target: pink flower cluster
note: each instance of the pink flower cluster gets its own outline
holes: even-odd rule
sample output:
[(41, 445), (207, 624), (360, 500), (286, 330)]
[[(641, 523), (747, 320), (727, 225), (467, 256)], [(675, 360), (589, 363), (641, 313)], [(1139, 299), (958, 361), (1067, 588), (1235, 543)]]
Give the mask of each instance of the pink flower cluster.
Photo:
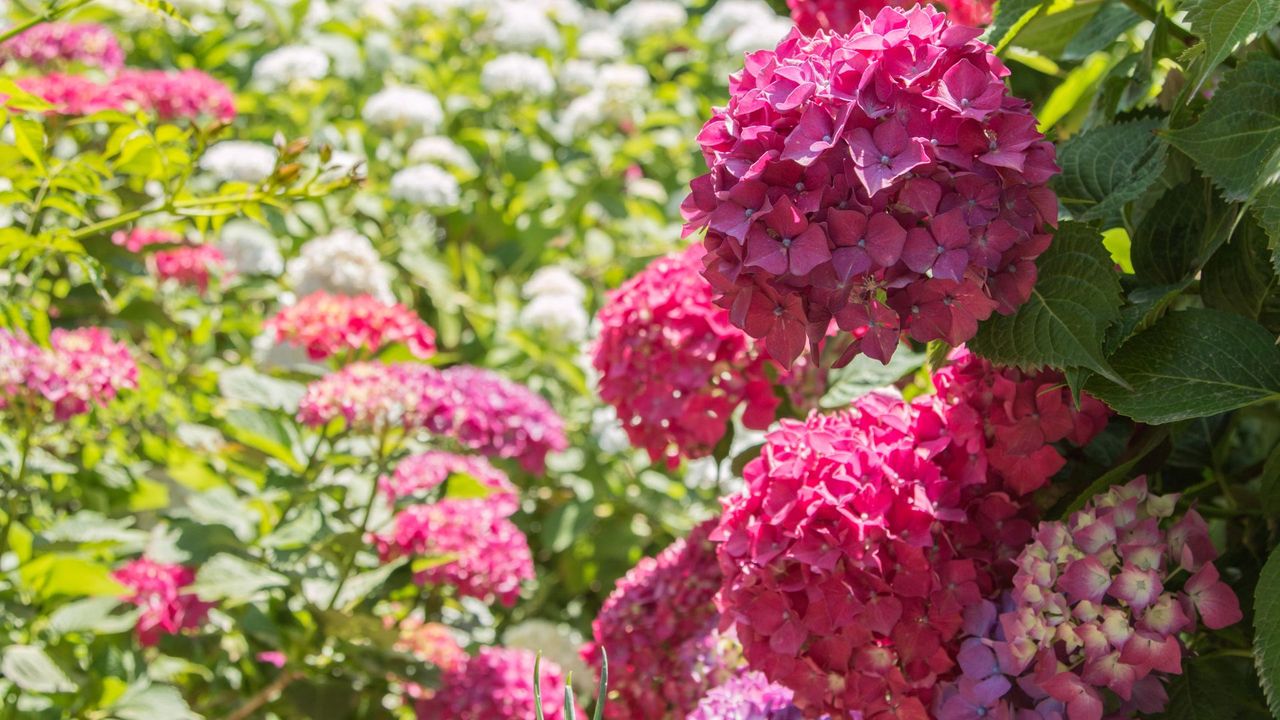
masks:
[(446, 487), (452, 476), (463, 475), (473, 479), (490, 493), (485, 499), (501, 508), (507, 516), (518, 510), (518, 497), (516, 489), (506, 474), (481, 457), (467, 456), (436, 450), (430, 450), (407, 457), (400, 461), (392, 474), (379, 479), (379, 489), (392, 503), (405, 498), (412, 498), (419, 501), (438, 499), (431, 494)]
[(708, 692), (685, 720), (802, 720), (802, 713), (792, 702), (793, 694), (791, 690), (770, 682), (760, 672), (748, 671), (740, 674)]
[(497, 600), (510, 607), (518, 599), (522, 584), (534, 577), (533, 561), (526, 537), (509, 519), (510, 503), (497, 499), (479, 499), (446, 499), (430, 504), (414, 505), (397, 514), (388, 534), (373, 536), (379, 555), (384, 562), (400, 557), (432, 557), (447, 558), (441, 563), (416, 572), (414, 581), (424, 585), (452, 586), (460, 596), (473, 597), (488, 602)]
[[(823, 30), (844, 34), (848, 34), (860, 24), (863, 15), (875, 17), (880, 10), (886, 7), (907, 8), (917, 3), (911, 0), (786, 0), (795, 25), (806, 35), (813, 35)], [(974, 27), (983, 27), (991, 22), (993, 12), (994, 0), (948, 0), (936, 3), (948, 11), (948, 17), (954, 23)]]
[(106, 110), (139, 110), (153, 114), (162, 121), (211, 119), (230, 122), (235, 116), (234, 97), (227, 86), (202, 71), (194, 69), (175, 71), (129, 69), (121, 72), (102, 84), (85, 77), (56, 73), (19, 79), (18, 83), (24, 90), (42, 98), (54, 106), (54, 113), (73, 116), (86, 115)]
[(412, 311), (400, 304), (387, 304), (370, 295), (350, 296), (316, 292), (302, 298), (296, 304), (283, 308), (267, 322), (267, 328), (274, 332), (277, 341), (305, 347), (310, 358), (317, 361), (340, 353), (353, 355), (363, 351), (376, 351), (391, 343), (404, 343), (415, 356), (426, 359), (436, 352), (435, 332)]
[(599, 391), (603, 400), (614, 407), (633, 444), (647, 450), (654, 463), (664, 459), (673, 468), (682, 456), (695, 458), (709, 455), (724, 435), (736, 408), (745, 404), (744, 424), (762, 430), (773, 420), (778, 403), (765, 370), (765, 361), (745, 334), (729, 322), (727, 311), (714, 305), (711, 287), (700, 274), (704, 252), (697, 244), (676, 255), (660, 258), (611, 294), (598, 316), (601, 332), (593, 350), (593, 365), (599, 373)]
[(118, 231), (111, 236), (113, 244), (123, 247), (132, 252), (137, 253), (152, 245), (180, 245), (172, 248), (152, 252), (147, 259), (153, 274), (160, 280), (173, 280), (179, 284), (196, 288), (202, 293), (206, 291), (213, 275), (225, 271), (227, 264), (225, 256), (217, 247), (210, 245), (186, 245), (183, 237), (175, 232), (162, 229), (136, 228), (128, 232)]
[(178, 233), (167, 229), (138, 227), (128, 231), (118, 231), (112, 234), (112, 243), (133, 253), (141, 253), (145, 248), (155, 245), (174, 245), (183, 244), (186, 240)]
[(50, 334), (48, 350), (41, 348), (23, 336), (0, 330), (0, 408), (21, 412), (42, 412), (47, 406), (59, 422), (87, 412), (95, 405), (102, 406), (114, 399), (119, 390), (136, 388), (138, 371), (136, 362), (126, 346), (113, 340), (103, 328), (87, 327), (73, 330), (56, 329)]
[(1009, 72), (972, 28), (953, 26), (941, 12), (918, 7), (907, 10), (887, 8), (858, 24), (849, 35), (790, 33), (775, 49), (748, 55), (745, 68), (731, 78), (729, 105), (716, 111), (698, 136), (710, 173), (695, 179), (683, 207), (686, 234), (706, 228), (706, 275), (733, 323), (755, 338), (765, 338), (770, 355), (787, 366), (809, 346), (816, 349), (833, 321), (853, 337), (841, 361), (860, 353), (887, 362), (904, 332), (918, 341), (943, 340), (956, 346), (975, 335), (978, 323), (997, 311), (1010, 314), (1028, 298), (1036, 276), (1035, 260), (1051, 242), (1045, 228), (1057, 221), (1057, 200), (1045, 183), (1057, 172), (1052, 145), (1038, 132), (1027, 103), (1010, 96), (1002, 80)]
[(376, 435), (390, 428), (397, 427), (408, 431), (425, 427), (430, 412), (448, 391), (440, 372), (429, 366), (413, 363), (398, 363), (356, 362), (348, 365), (309, 384), (300, 402), (297, 416), (300, 422), (312, 427), (322, 427), (341, 418), (352, 432)]
[[(441, 675), (440, 688), (432, 696), (419, 701), (416, 710), (418, 720), (530, 720), (535, 717), (536, 706), (533, 691), (536, 654), (525, 650), (491, 647), (481, 649), (459, 667), (447, 670)], [(562, 670), (554, 663), (544, 658), (540, 667), (541, 674), (540, 685), (544, 717), (548, 720), (585, 720), (585, 715), (579, 707), (576, 719), (565, 718), (564, 710), (565, 677)]]
[(135, 630), (143, 646), (153, 646), (162, 635), (176, 634), (185, 629), (198, 628), (205, 622), (208, 612), (214, 605), (200, 600), (194, 593), (183, 592), (183, 588), (191, 584), (195, 578), (195, 570), (183, 565), (158, 563), (146, 558), (139, 558), (131, 561), (113, 573), (113, 578), (132, 592), (124, 599), (142, 609)]
[(100, 68), (108, 72), (113, 72), (122, 68), (124, 63), (124, 53), (113, 33), (103, 25), (50, 22), (36, 25), (0, 45), (0, 60), (10, 60), (42, 68), (59, 63), (73, 63)]
[(409, 617), (399, 622), (397, 629), (400, 637), (395, 644), (395, 649), (412, 655), (425, 663), (447, 672), (459, 670), (467, 662), (467, 654), (458, 643), (452, 631), (447, 626), (437, 623), (430, 623), (414, 617)]
[[(958, 656), (962, 675), (939, 694), (938, 720), (958, 720), (978, 717), (1040, 719), (1100, 720), (1105, 716), (1119, 718), (1163, 711), (1168, 700), (1161, 677), (1181, 673), (1183, 650), (1178, 633), (1194, 632), (1198, 619), (1211, 629), (1221, 629), (1243, 619), (1238, 599), (1211, 562), (1217, 557), (1204, 520), (1193, 509), (1177, 521), (1169, 522), (1179, 497), (1149, 494), (1144, 477), (1113, 489), (1095, 498), (1066, 522), (1043, 523), (1017, 560), (1018, 567), (1005, 611), (999, 614), (990, 602), (972, 617), (974, 637), (966, 640)], [(1189, 576), (1177, 590), (1172, 581), (1185, 571)]]
[(712, 600), (721, 581), (713, 544), (708, 540), (714, 521), (697, 526), (686, 539), (678, 540), (654, 558), (644, 558), (620, 580), (593, 623), (593, 643), (588, 643), (581, 654), (598, 671), (600, 666), (599, 647), (604, 647), (609, 656), (611, 701), (605, 707), (605, 717), (614, 720), (649, 720), (653, 718), (682, 717), (692, 710), (707, 689), (719, 683), (716, 674), (690, 664), (708, 665), (706, 646), (716, 626), (718, 616)]
[(568, 444), (562, 419), (546, 400), (526, 387), (489, 370), (468, 366), (453, 366), (440, 373), (449, 390), (431, 416), (430, 430), (452, 438), (464, 447), (485, 455), (516, 459), (528, 472), (539, 473), (543, 471), (547, 454), (567, 449)]

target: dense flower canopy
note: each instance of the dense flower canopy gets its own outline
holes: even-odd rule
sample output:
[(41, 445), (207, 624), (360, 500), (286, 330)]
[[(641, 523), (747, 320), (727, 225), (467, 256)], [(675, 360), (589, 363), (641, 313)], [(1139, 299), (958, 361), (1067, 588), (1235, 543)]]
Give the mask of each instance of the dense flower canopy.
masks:
[(234, 99), (227, 86), (200, 70), (169, 71), (128, 69), (121, 71), (102, 84), (84, 76), (55, 73), (18, 79), (18, 83), (24, 90), (42, 98), (54, 106), (52, 112), (64, 115), (86, 115), (105, 110), (139, 110), (152, 113), (162, 120), (214, 120), (229, 121), (235, 117)]
[(105, 26), (89, 23), (73, 23), (54, 22), (37, 25), (0, 44), (0, 59), (9, 60), (41, 68), (62, 64), (71, 63), (100, 68), (105, 71), (112, 72), (120, 70), (124, 64), (124, 53), (114, 34)]
[(293, 305), (283, 308), (266, 323), (273, 332), (277, 341), (305, 347), (310, 358), (317, 360), (343, 353), (375, 352), (390, 344), (403, 343), (418, 358), (428, 358), (435, 353), (435, 332), (412, 311), (400, 304), (388, 305), (369, 295), (349, 296), (317, 292), (306, 296)]
[(139, 607), (141, 611), (135, 626), (140, 643), (145, 646), (155, 645), (163, 635), (176, 634), (184, 630), (198, 628), (203, 625), (213, 604), (202, 601), (193, 593), (182, 590), (195, 580), (195, 569), (184, 565), (159, 563), (144, 557), (133, 560), (113, 573), (113, 578), (130, 591), (125, 600)]
[(709, 454), (723, 437), (735, 411), (745, 405), (744, 421), (748, 427), (763, 429), (772, 421), (778, 403), (765, 370), (765, 361), (749, 337), (729, 322), (728, 313), (712, 303), (712, 289), (700, 275), (703, 252), (701, 247), (695, 245), (677, 255), (660, 258), (612, 293), (598, 315), (600, 334), (594, 346), (593, 364), (599, 375), (600, 397), (615, 408), (633, 444), (646, 450), (655, 462), (677, 463), (681, 456), (695, 458)]
[(24, 335), (0, 329), (0, 409), (16, 413), (51, 411), (55, 420), (64, 421), (87, 412), (95, 406), (103, 406), (115, 398), (119, 391), (137, 387), (138, 367), (132, 353), (124, 344), (115, 341), (104, 328), (84, 327), (73, 330), (55, 329), (50, 333), (48, 349), (41, 348)]
[[(418, 720), (529, 720), (535, 717), (536, 706), (533, 693), (535, 653), (525, 650), (489, 647), (480, 650), (459, 667), (448, 669), (441, 678), (441, 689), (432, 696), (419, 702), (416, 709)], [(542, 708), (546, 720), (572, 720), (565, 717), (563, 701), (565, 681), (561, 668), (545, 658), (540, 665)], [(578, 718), (586, 719), (579, 708)]]
[(683, 207), (687, 234), (706, 228), (706, 274), (733, 323), (755, 338), (766, 338), (771, 356), (788, 366), (808, 345), (815, 350), (833, 320), (852, 336), (843, 360), (859, 353), (887, 362), (904, 332), (917, 341), (944, 340), (955, 346), (969, 339), (992, 312), (1010, 313), (1028, 298), (1035, 276), (1034, 259), (1048, 247), (1047, 226), (1057, 221), (1057, 201), (1045, 184), (1056, 171), (1053, 146), (1042, 138), (1026, 103), (1010, 96), (1002, 81), (1009, 72), (973, 30), (952, 25), (942, 13), (919, 7), (908, 10), (886, 8), (847, 35), (791, 33), (775, 50), (750, 54), (745, 69), (731, 77), (729, 105), (716, 111), (698, 138), (711, 173), (696, 179)]

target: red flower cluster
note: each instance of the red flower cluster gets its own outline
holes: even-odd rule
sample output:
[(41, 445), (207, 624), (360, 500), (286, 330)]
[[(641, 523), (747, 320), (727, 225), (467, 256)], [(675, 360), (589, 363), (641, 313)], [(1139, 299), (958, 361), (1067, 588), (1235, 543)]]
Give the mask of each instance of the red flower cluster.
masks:
[(715, 629), (718, 617), (712, 600), (721, 581), (713, 544), (708, 540), (715, 521), (697, 526), (686, 539), (678, 540), (654, 558), (644, 558), (620, 580), (593, 623), (593, 643), (588, 643), (581, 654), (598, 671), (600, 667), (599, 646), (609, 653), (611, 695), (617, 694), (605, 707), (605, 717), (614, 720), (646, 720), (669, 717), (683, 718), (716, 683), (716, 673), (690, 667), (696, 663), (705, 664), (707, 641)]
[[(875, 17), (880, 10), (886, 7), (906, 8), (916, 4), (913, 0), (786, 0), (794, 22), (804, 35), (813, 35), (823, 30), (844, 34), (848, 34), (860, 24), (863, 15)], [(948, 11), (948, 18), (957, 24), (975, 27), (988, 25), (992, 19), (994, 0), (948, 0), (936, 3)]]
[(908, 10), (887, 8), (858, 24), (848, 36), (820, 33), (810, 39), (793, 30), (775, 50), (749, 54), (745, 69), (731, 77), (729, 106), (717, 110), (698, 136), (711, 173), (696, 179), (683, 206), (687, 234), (706, 227), (706, 275), (733, 323), (755, 338), (766, 338), (769, 354), (787, 366), (809, 345), (816, 348), (833, 321), (854, 336), (843, 361), (859, 352), (887, 362), (904, 331), (918, 341), (942, 339), (956, 346), (975, 335), (978, 323), (995, 311), (1011, 313), (1028, 298), (1036, 273), (1034, 261), (1051, 242), (1045, 226), (1056, 222), (1057, 200), (1045, 184), (1056, 171), (1053, 148), (1037, 130), (1027, 103), (1009, 96), (1002, 80), (1009, 72), (973, 29), (953, 26), (942, 13), (919, 7)]
[[(442, 675), (439, 689), (432, 696), (419, 701), (416, 710), (418, 720), (529, 720), (535, 717), (536, 706), (533, 690), (536, 654), (526, 650), (485, 647), (459, 667), (446, 670)], [(546, 720), (572, 720), (565, 717), (563, 696), (566, 683), (562, 670), (554, 663), (544, 658), (540, 665), (542, 709)], [(574, 720), (586, 719), (580, 707)]]
[(101, 328), (87, 327), (73, 330), (55, 329), (50, 335), (48, 349), (41, 348), (24, 336), (0, 330), (0, 410), (35, 413), (51, 410), (56, 420), (63, 421), (87, 412), (95, 405), (102, 406), (113, 400), (121, 389), (131, 389), (137, 386), (137, 364), (126, 346), (111, 339), (110, 333)]
[(173, 279), (180, 284), (197, 288), (202, 293), (207, 290), (213, 272), (225, 269), (226, 259), (221, 250), (211, 245), (186, 245), (183, 237), (175, 232), (162, 229), (136, 228), (128, 232), (118, 231), (112, 235), (112, 243), (137, 254), (151, 245), (180, 245), (174, 248), (155, 251), (148, 256), (148, 263), (154, 275), (161, 280)]
[[(1243, 619), (1239, 603), (1232, 589), (1221, 581), (1212, 560), (1217, 556), (1204, 521), (1193, 509), (1176, 522), (1170, 522), (1178, 497), (1149, 495), (1144, 477), (1096, 497), (1067, 522), (1043, 523), (1018, 559), (1013, 589), (999, 618), (991, 602), (975, 619), (974, 638), (966, 640), (958, 656), (962, 675), (939, 694), (938, 720), (966, 720), (977, 717), (1042, 719), (1101, 720), (1108, 705), (1111, 718), (1163, 711), (1168, 700), (1161, 677), (1181, 673), (1182, 655), (1179, 633), (1195, 631), (1197, 616), (1209, 629), (1220, 629)], [(1190, 574), (1179, 591), (1171, 589), (1171, 580), (1184, 571)]]
[(183, 565), (157, 563), (146, 558), (139, 558), (131, 561), (113, 573), (113, 578), (132, 592), (124, 599), (142, 609), (135, 628), (141, 645), (153, 646), (162, 635), (176, 634), (185, 629), (198, 628), (205, 622), (208, 612), (214, 605), (200, 600), (195, 594), (181, 591), (195, 580), (195, 570)]
[(401, 304), (388, 304), (370, 295), (351, 296), (330, 294), (322, 291), (307, 295), (293, 305), (283, 308), (267, 322), (267, 328), (274, 332), (276, 341), (304, 347), (311, 359), (318, 360), (342, 353), (354, 355), (363, 351), (376, 351), (391, 343), (404, 343), (415, 356), (426, 359), (435, 353), (435, 332), (412, 311)]
[(435, 503), (412, 506), (397, 514), (390, 533), (373, 537), (379, 556), (385, 562), (399, 557), (450, 556), (450, 560), (417, 572), (414, 580), (420, 584), (451, 586), (461, 596), (478, 598), (487, 602), (497, 600), (510, 607), (518, 598), (522, 583), (534, 577), (533, 563), (526, 537), (509, 519), (510, 503), (486, 499), (446, 499)]
[(110, 73), (123, 68), (124, 54), (114, 34), (103, 25), (50, 22), (39, 24), (23, 32), (0, 45), (0, 60), (10, 60), (43, 68), (61, 62), (98, 67)]
[(526, 387), (485, 369), (468, 366), (454, 366), (443, 371), (441, 375), (448, 389), (431, 415), (429, 430), (452, 438), (465, 447), (485, 455), (516, 459), (529, 472), (540, 473), (544, 468), (547, 454), (568, 448), (563, 421), (547, 401)]
[(481, 457), (467, 456), (441, 451), (431, 450), (410, 456), (400, 461), (391, 476), (385, 476), (379, 479), (379, 489), (393, 504), (399, 499), (434, 500), (432, 492), (447, 485), (452, 476), (464, 475), (475, 480), (490, 493), (485, 499), (503, 508), (505, 515), (513, 514), (518, 508), (518, 497), (516, 489), (506, 474)]
[(191, 69), (179, 71), (145, 70), (124, 70), (102, 85), (86, 77), (56, 73), (19, 79), (18, 83), (24, 90), (42, 98), (54, 106), (53, 112), (63, 115), (86, 115), (106, 110), (140, 110), (155, 114), (162, 122), (181, 119), (196, 120), (207, 118), (228, 122), (235, 117), (234, 97), (227, 86), (200, 70)]
[(701, 275), (703, 248), (695, 245), (679, 254), (658, 259), (611, 294), (598, 316), (601, 331), (593, 351), (593, 365), (600, 375), (598, 389), (603, 400), (614, 407), (632, 443), (647, 450), (654, 463), (664, 459), (673, 468), (682, 456), (695, 458), (709, 455), (724, 435), (735, 410), (745, 403), (744, 424), (762, 430), (773, 420), (778, 401), (764, 370), (765, 362), (748, 337), (730, 323), (727, 312), (713, 304), (712, 289)]

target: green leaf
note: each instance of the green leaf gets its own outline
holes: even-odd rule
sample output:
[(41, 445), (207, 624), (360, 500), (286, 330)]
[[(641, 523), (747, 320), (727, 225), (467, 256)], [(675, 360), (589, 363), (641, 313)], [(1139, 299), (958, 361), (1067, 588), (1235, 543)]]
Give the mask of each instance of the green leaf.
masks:
[(1280, 514), (1280, 444), (1277, 444), (1265, 462), (1261, 473), (1260, 494), (1264, 512), (1270, 515)]
[(1080, 60), (1093, 53), (1110, 47), (1122, 34), (1141, 21), (1140, 17), (1118, 0), (1112, 0), (1103, 4), (1102, 8), (1089, 18), (1088, 22), (1082, 29), (1071, 36), (1060, 56), (1065, 60)]
[(1207, 306), (1236, 313), (1256, 320), (1273, 333), (1280, 333), (1280, 279), (1271, 264), (1266, 235), (1254, 221), (1250, 220), (1241, 224), (1234, 236), (1205, 266), (1201, 281), (1201, 294)]
[(1280, 349), (1275, 346), (1273, 336), (1255, 322), (1241, 316), (1210, 309), (1191, 309), (1167, 314), (1150, 328), (1129, 339), (1111, 359), (1114, 367), (1130, 384), (1130, 390), (1096, 377), (1086, 383), (1086, 389), (1118, 412), (1141, 422), (1158, 424), (1222, 413), (1260, 401), (1280, 397)]
[(1274, 717), (1280, 717), (1280, 548), (1272, 551), (1262, 571), (1255, 590), (1254, 621), (1255, 635), (1253, 645), (1257, 671), (1269, 707)]
[(396, 560), (369, 571), (353, 575), (345, 582), (334, 604), (336, 608), (347, 609), (368, 597), (386, 583), (387, 579), (397, 570), (408, 562), (407, 558), (400, 558)]
[(42, 124), (29, 118), (19, 117), (12, 117), (10, 121), (10, 125), (14, 132), (14, 143), (24, 158), (30, 162), (41, 175), (47, 174), (44, 163), (45, 130)]
[(1192, 158), (1200, 169), (1219, 187), (1228, 201), (1243, 201), (1249, 199), (1265, 185), (1275, 180), (1280, 162), (1280, 61), (1255, 54), (1227, 75), (1197, 122), (1189, 127), (1166, 131), (1169, 142)]
[(112, 717), (123, 720), (200, 720), (200, 716), (193, 712), (177, 688), (167, 685), (136, 685), (129, 688), (109, 709)]
[(1195, 275), (1207, 260), (1230, 236), (1238, 212), (1220, 201), (1207, 182), (1198, 179), (1177, 186), (1163, 194), (1149, 211), (1144, 214), (1132, 237), (1131, 256), (1136, 275), (1147, 285), (1177, 284)]
[(74, 692), (77, 688), (66, 675), (48, 656), (42, 648), (28, 645), (11, 645), (3, 650), (0, 656), (0, 674), (7, 678), (19, 688), (30, 692), (47, 693)]
[(1046, 3), (1041, 0), (1000, 0), (995, 4), (993, 19), (982, 39), (994, 46), (997, 51), (1003, 50), (1024, 26), (1040, 13)]
[(1125, 204), (1139, 197), (1144, 191), (1158, 180), (1165, 166), (1166, 148), (1154, 132), (1164, 124), (1157, 118), (1095, 128), (1074, 136), (1059, 147), (1057, 160), (1063, 171), (1054, 184), (1060, 201), (1080, 221), (1104, 220), (1107, 226), (1119, 224), (1120, 212)]
[(541, 667), (542, 653), (539, 651), (536, 656), (534, 667), (533, 690), (535, 709), (535, 716), (536, 720), (545, 720), (541, 689)]
[(1235, 681), (1221, 663), (1203, 659), (1184, 662), (1181, 675), (1169, 684), (1169, 705), (1165, 715), (1168, 720), (1234, 720), (1239, 714), (1239, 698), (1233, 687)]
[(43, 598), (65, 595), (73, 597), (98, 596), (122, 596), (127, 590), (112, 578), (108, 567), (73, 555), (58, 553), (43, 554), (22, 566), (18, 572), (23, 585)]
[(219, 553), (200, 566), (191, 589), (203, 600), (236, 603), (248, 601), (261, 591), (272, 588), (285, 586), (289, 583), (286, 577), (261, 565), (227, 553)]
[(1038, 277), (1030, 299), (1011, 316), (995, 316), (983, 323), (969, 348), (998, 364), (1032, 368), (1049, 365), (1059, 368), (1084, 367), (1123, 383), (1103, 355), (1102, 344), (1108, 327), (1119, 318), (1121, 287), (1109, 256), (1096, 229), (1083, 223), (1067, 222), (1061, 225), (1051, 246), (1038, 260)]
[(1038, 110), (1038, 129), (1043, 133), (1047, 133), (1060, 121), (1081, 106), (1092, 102), (1098, 86), (1115, 62), (1111, 55), (1100, 52), (1091, 56), (1067, 74), (1052, 92), (1049, 97)]
[(600, 680), (596, 698), (596, 705), (592, 720), (602, 720), (607, 697), (608, 681), (608, 656), (605, 648), (602, 645), (599, 649), (601, 657), (601, 667)]
[(495, 491), (491, 487), (482, 483), (475, 477), (469, 473), (455, 472), (450, 474), (446, 480), (444, 497), (450, 499), (482, 499), (490, 496)]
[(1274, 184), (1265, 188), (1259, 193), (1251, 207), (1256, 220), (1265, 232), (1268, 238), (1268, 247), (1271, 257), (1271, 264), (1276, 272), (1280, 274), (1280, 184)]
[(121, 606), (121, 601), (115, 597), (93, 597), (72, 602), (61, 606), (49, 616), (49, 625), (52, 630), (62, 634), (76, 632), (91, 631), (102, 634), (110, 634), (124, 632), (133, 628), (140, 610), (136, 608), (130, 611), (118, 614), (114, 612)]
[(1191, 32), (1202, 40), (1197, 49), (1203, 62), (1197, 69), (1191, 92), (1197, 91), (1212, 71), (1240, 45), (1256, 34), (1270, 29), (1280, 22), (1280, 0), (1186, 0), (1183, 4)]
[(222, 371), (218, 376), (219, 392), (226, 398), (236, 400), (260, 407), (294, 413), (297, 409), (298, 403), (305, 391), (305, 387), (299, 383), (278, 379), (262, 374), (247, 366), (237, 366)]
[(894, 383), (919, 368), (925, 360), (925, 354), (910, 351), (905, 348), (899, 348), (888, 364), (883, 364), (876, 360), (863, 355), (856, 356), (848, 365), (831, 372), (826, 393), (821, 397), (820, 404), (822, 408), (831, 409), (843, 407), (859, 397), (874, 390), (883, 388)]
[(304, 468), (292, 450), (293, 440), (287, 428), (276, 414), (263, 409), (235, 408), (227, 413), (228, 434), (244, 445), (255, 449), (282, 462), (293, 471), (300, 473)]
[(1141, 428), (1135, 434), (1136, 442), (1125, 452), (1123, 460), (1091, 483), (1057, 513), (1053, 516), (1065, 519), (1081, 509), (1093, 498), (1112, 487), (1129, 479), (1132, 472), (1136, 466), (1169, 438), (1171, 429), (1168, 425), (1163, 427)]

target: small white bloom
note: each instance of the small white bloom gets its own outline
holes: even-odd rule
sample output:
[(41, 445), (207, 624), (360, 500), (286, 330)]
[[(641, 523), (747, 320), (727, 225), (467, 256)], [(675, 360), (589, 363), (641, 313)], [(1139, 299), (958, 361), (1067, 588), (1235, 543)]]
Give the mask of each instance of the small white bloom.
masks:
[(457, 180), (448, 172), (437, 166), (429, 164), (422, 164), (408, 167), (398, 172), (391, 178), (389, 190), (390, 197), (431, 208), (455, 208), (460, 202), (460, 188)]
[(329, 72), (330, 58), (322, 51), (313, 47), (302, 45), (290, 45), (273, 50), (260, 58), (253, 68), (253, 81), (267, 89), (275, 89), (285, 87), (300, 81), (317, 81), (323, 79)]
[(199, 160), (199, 167), (212, 174), (221, 180), (251, 183), (259, 183), (271, 176), (276, 163), (277, 151), (269, 145), (247, 141), (229, 140), (212, 145)]
[(554, 265), (541, 267), (531, 275), (522, 287), (522, 293), (525, 298), (530, 299), (546, 295), (560, 295), (572, 298), (579, 303), (584, 302), (586, 297), (586, 288), (576, 275), (563, 266)]
[(603, 123), (607, 116), (605, 108), (607, 99), (602, 92), (596, 90), (582, 95), (570, 102), (560, 116), (556, 133), (560, 141), (567, 144), (573, 142), (575, 137)]
[(526, 0), (501, 4), (491, 13), (491, 35), (494, 42), (498, 47), (507, 50), (531, 51), (541, 48), (558, 49), (561, 44), (560, 32), (545, 10)]
[[(592, 434), (596, 436), (596, 443), (603, 452), (610, 454), (617, 454), (625, 452), (631, 447), (629, 438), (622, 423), (618, 418), (615, 410), (611, 405), (595, 409), (592, 414)], [(590, 368), (590, 361), (586, 364)]]
[(559, 86), (570, 93), (580, 93), (590, 91), (595, 85), (599, 68), (596, 63), (579, 59), (570, 59), (560, 68), (559, 77)]
[(598, 73), (596, 86), (606, 97), (610, 103), (621, 104), (635, 103), (649, 89), (650, 79), (648, 71), (643, 67), (636, 65), (616, 63), (603, 66)]
[(791, 21), (776, 16), (770, 19), (761, 20), (741, 27), (733, 32), (725, 44), (726, 50), (731, 54), (737, 56), (750, 52), (765, 49), (773, 49), (792, 29)]
[(703, 17), (697, 35), (704, 40), (724, 40), (741, 28), (760, 22), (773, 20), (779, 17), (763, 0), (719, 0)]
[(574, 690), (581, 695), (594, 696), (595, 675), (577, 651), (583, 643), (583, 639), (570, 629), (542, 619), (531, 619), (511, 627), (503, 633), (503, 643), (508, 647), (522, 649), (541, 654), (558, 665), (567, 674), (572, 674)]
[(276, 238), (268, 231), (255, 223), (241, 220), (232, 220), (222, 227), (217, 245), (232, 269), (237, 273), (245, 275), (266, 275), (275, 276), (284, 272), (284, 262), (280, 252)]
[(614, 16), (614, 24), (621, 36), (626, 39), (640, 39), (670, 33), (682, 28), (688, 21), (687, 12), (681, 4), (672, 0), (634, 0), (618, 10)]
[(484, 66), (481, 73), (481, 86), (490, 93), (521, 94), (536, 97), (549, 95), (555, 90), (555, 81), (545, 61), (539, 58), (519, 53), (508, 53), (493, 59)]
[(288, 261), (287, 274), (291, 285), (300, 297), (319, 291), (352, 296), (369, 294), (387, 303), (395, 302), (390, 286), (390, 272), (369, 239), (351, 230), (343, 229), (309, 241), (303, 245), (298, 256)]
[(625, 53), (625, 49), (617, 33), (607, 28), (603, 28), (586, 32), (578, 39), (578, 55), (583, 58), (591, 60), (611, 60), (620, 57)]
[(568, 342), (579, 342), (584, 339), (590, 323), (590, 319), (579, 301), (569, 295), (541, 295), (534, 298), (522, 308), (519, 318), (521, 325), (547, 334)]
[(388, 87), (369, 97), (362, 110), (362, 117), (367, 123), (377, 126), (412, 127), (424, 132), (432, 132), (438, 129), (444, 118), (443, 109), (438, 99), (430, 93), (419, 89), (406, 87)]
[(463, 148), (447, 137), (439, 136), (419, 138), (410, 147), (407, 154), (408, 161), (412, 164), (434, 163), (455, 169), (469, 176), (477, 173), (478, 169), (471, 155)]

